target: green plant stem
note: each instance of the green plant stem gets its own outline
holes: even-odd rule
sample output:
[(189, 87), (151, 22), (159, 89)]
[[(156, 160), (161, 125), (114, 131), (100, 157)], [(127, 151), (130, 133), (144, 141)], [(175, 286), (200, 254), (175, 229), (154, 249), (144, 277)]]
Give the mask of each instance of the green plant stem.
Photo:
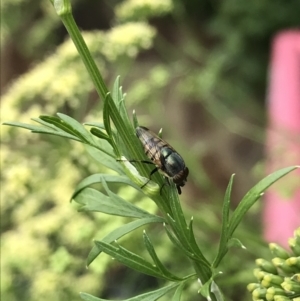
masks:
[[(71, 5), (69, 0), (50, 0), (54, 7), (58, 15), (61, 19), (77, 49), (79, 54), (89, 73), (94, 84), (99, 97), (102, 98), (109, 108), (109, 114), (118, 132), (124, 143), (129, 150), (131, 154), (136, 154), (137, 152), (135, 141), (130, 136), (135, 134), (128, 118), (128, 116), (121, 118), (116, 104), (109, 93), (107, 86), (106, 86), (99, 70), (96, 65), (84, 40), (78, 28), (72, 15)], [(161, 196), (157, 196), (162, 200), (158, 202), (159, 207), (166, 212), (170, 211)], [(144, 176), (148, 175), (146, 166), (141, 166)], [(115, 155), (118, 155), (117, 151)]]
[[(207, 269), (207, 268), (195, 261), (192, 261), (193, 266), (196, 273), (198, 277), (201, 281), (202, 285), (206, 283), (206, 282), (210, 280), (211, 276), (212, 276)], [(217, 301), (217, 300), (214, 294), (210, 294), (210, 297), (212, 301)]]
[(104, 100), (106, 96), (109, 91), (105, 84), (103, 79), (99, 71), (81, 34), (79, 30), (73, 17), (72, 12), (71, 4), (69, 0), (50, 0), (54, 6), (57, 13), (60, 17), (71, 38), (77, 49), (79, 54), (91, 77), (93, 81), (98, 94), (100, 98)]
[[(121, 119), (116, 104), (110, 95), (107, 86), (106, 86), (99, 70), (97, 67), (73, 17), (72, 12), (71, 4), (69, 0), (50, 0), (54, 6), (55, 10), (61, 19), (73, 42), (95, 86), (95, 88), (99, 96), (109, 107), (109, 112), (108, 117), (111, 117), (114, 124), (119, 132), (122, 139), (133, 155), (136, 152), (135, 147), (130, 139), (129, 132), (131, 134), (132, 128), (127, 115), (125, 120)], [(192, 260), (196, 272), (202, 283), (206, 283), (211, 277), (211, 270), (206, 266), (201, 265), (199, 262)], [(170, 208), (167, 203), (164, 202), (167, 200), (160, 195), (156, 195), (156, 204), (166, 213), (170, 212)], [(215, 301), (215, 297), (211, 296), (212, 300)]]

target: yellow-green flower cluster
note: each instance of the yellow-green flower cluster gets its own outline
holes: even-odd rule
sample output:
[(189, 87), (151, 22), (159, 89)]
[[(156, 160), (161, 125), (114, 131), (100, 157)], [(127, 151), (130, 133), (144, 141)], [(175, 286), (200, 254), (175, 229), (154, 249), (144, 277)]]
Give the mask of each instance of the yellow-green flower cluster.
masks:
[(136, 20), (145, 20), (153, 16), (158, 17), (170, 13), (173, 9), (173, 4), (171, 0), (128, 0), (124, 1), (115, 8), (116, 18), (121, 21)]
[(300, 301), (300, 227), (294, 232), (294, 237), (289, 239), (289, 245), (292, 251), (293, 252), (289, 252), (280, 246), (274, 243), (270, 243), (269, 247), (274, 257), (270, 262), (264, 259), (257, 259), (255, 264), (259, 267), (254, 270), (254, 274), (258, 281), (258, 283), (250, 283), (247, 287), (252, 294), (252, 299), (255, 301)]
[(16, 107), (25, 106), (27, 111), (30, 104), (39, 103), (40, 107), (40, 113), (44, 110), (49, 113), (54, 112), (66, 102), (73, 108), (77, 108), (80, 101), (83, 100), (93, 87), (91, 80), (78, 56), (76, 49), (69, 39), (59, 47), (55, 53), (42, 62), (38, 64), (28, 72), (16, 80), (4, 96), (2, 100), (6, 107)]
[(122, 57), (127, 56), (131, 58), (135, 58), (140, 49), (149, 49), (152, 45), (153, 39), (157, 31), (151, 26), (146, 23), (140, 22), (130, 22), (123, 25), (120, 25), (112, 29), (107, 33), (104, 46), (102, 52), (109, 61), (113, 61), (122, 56)]
[[(15, 81), (2, 98), (3, 108), (3, 116), (9, 117), (6, 120), (17, 120), (21, 122), (30, 118), (30, 116), (39, 116), (43, 111), (50, 114), (55, 112), (67, 102), (69, 107), (76, 109), (86, 102), (93, 88), (93, 84), (84, 66), (79, 57), (75, 47), (71, 41), (68, 40), (58, 47), (57, 51), (42, 62), (38, 64), (28, 72)], [(135, 57), (141, 49), (147, 49), (151, 47), (153, 39), (156, 33), (155, 29), (146, 23), (138, 22), (131, 22), (113, 28), (105, 33), (98, 31), (83, 33), (83, 36), (93, 56), (97, 59), (97, 64), (105, 77), (104, 58), (112, 62), (120, 57)], [(13, 112), (12, 108), (19, 108), (22, 106), (27, 109), (22, 109), (22, 116), (18, 116)], [(31, 106), (35, 103), (36, 114), (27, 114)]]

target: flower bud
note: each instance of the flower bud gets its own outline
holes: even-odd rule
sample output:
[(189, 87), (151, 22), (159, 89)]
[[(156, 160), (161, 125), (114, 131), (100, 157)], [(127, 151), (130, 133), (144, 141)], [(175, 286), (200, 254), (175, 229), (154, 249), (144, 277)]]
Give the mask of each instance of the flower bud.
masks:
[(277, 270), (273, 263), (264, 259), (258, 258), (260, 259), (256, 259), (256, 262), (255, 260), (257, 266), (261, 268), (261, 270), (265, 271), (266, 272), (274, 274), (278, 274)]
[(259, 288), (255, 289), (252, 293), (253, 300), (258, 300), (264, 298), (265, 298), (266, 293), (266, 289), (264, 288)]
[(286, 263), (285, 260), (278, 257), (276, 257), (272, 259), (273, 264), (278, 268), (279, 268), (284, 272), (288, 274), (293, 273), (295, 272), (293, 268)]
[(295, 272), (296, 272), (300, 271), (300, 256), (298, 257), (291, 257), (286, 260), (285, 261), (286, 264), (295, 270)]
[(300, 283), (300, 273), (298, 273), (294, 274), (291, 278), (292, 280), (298, 283)]
[(266, 299), (269, 301), (273, 301), (275, 296), (285, 296), (286, 294), (286, 292), (281, 288), (280, 288), (271, 287), (267, 289), (266, 295)]
[(247, 285), (247, 289), (249, 292), (253, 292), (255, 289), (260, 288), (261, 288), (260, 284), (256, 283), (251, 283)]
[[(298, 242), (296, 238), (294, 236), (292, 239), (291, 237), (288, 241), (290, 247), (294, 254), (294, 255), (299, 256), (300, 256), (300, 241)], [(297, 239), (299, 240), (300, 240), (300, 239)]]
[(276, 295), (278, 296), (274, 296), (274, 301), (291, 301), (291, 299), (285, 296)]
[[(273, 285), (280, 287), (281, 283), (284, 281), (284, 277), (278, 275), (268, 274), (269, 275), (265, 275), (262, 281), (262, 285), (265, 287), (269, 287)], [(264, 285), (265, 284), (267, 285)]]
[(269, 245), (269, 249), (270, 249), (272, 254), (276, 257), (278, 257), (282, 259), (286, 259), (290, 257), (289, 253), (282, 247), (275, 243), (270, 243)]
[(292, 280), (288, 277), (287, 276), (281, 285), (287, 292), (289, 292), (293, 293), (298, 296), (300, 293), (300, 284)]

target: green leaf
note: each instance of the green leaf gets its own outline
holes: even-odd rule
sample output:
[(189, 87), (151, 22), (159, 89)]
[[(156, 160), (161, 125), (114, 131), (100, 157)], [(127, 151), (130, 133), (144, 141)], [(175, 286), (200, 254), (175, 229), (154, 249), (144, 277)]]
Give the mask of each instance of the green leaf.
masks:
[(231, 177), (225, 193), (222, 211), (222, 224), (220, 240), (218, 252), (215, 259), (213, 263), (213, 267), (216, 268), (219, 264), (227, 252), (228, 248), (227, 244), (228, 240), (228, 228), (229, 214), (231, 198), (231, 194), (234, 176), (234, 173)]
[[(175, 188), (170, 189), (170, 202), (171, 210), (173, 215), (173, 219), (169, 217), (168, 221), (173, 230), (175, 235), (177, 236), (181, 243), (188, 252), (193, 254), (193, 257), (201, 261), (202, 265), (209, 267), (209, 263), (203, 255), (198, 246), (196, 242), (194, 237), (193, 230), (188, 228), (186, 222), (181, 206), (179, 199), (178, 194)], [(192, 220), (190, 224), (192, 226)]]
[[(174, 283), (169, 285), (154, 291), (153, 291), (124, 300), (122, 301), (155, 301), (174, 289), (180, 285), (178, 283)], [(86, 301), (113, 301), (111, 300), (110, 300), (98, 298), (95, 297), (86, 293), (80, 293), (81, 298)]]
[(94, 127), (90, 129), (90, 132), (95, 136), (101, 139), (105, 139), (106, 140), (110, 143), (111, 142), (111, 138), (108, 135), (97, 128), (94, 128)]
[[(131, 208), (135, 208), (139, 210), (139, 213), (143, 213), (147, 215), (147, 216), (151, 216), (153, 215), (143, 210), (138, 207), (137, 207), (129, 202), (128, 202), (123, 199), (118, 195), (112, 192), (107, 185), (107, 182), (106, 184), (105, 179), (103, 179), (102, 183), (105, 190), (109, 197), (114, 200), (117, 201), (117, 204), (124, 204), (124, 201), (128, 208), (128, 203), (130, 206), (134, 206)], [(143, 217), (141, 216), (136, 216), (139, 217)]]
[(110, 244), (106, 243), (102, 241), (96, 241), (95, 243), (100, 250), (105, 253), (111, 256), (118, 261), (130, 268), (145, 274), (159, 278), (168, 280), (159, 270), (156, 266), (134, 253), (118, 245), (118, 247), (115, 247)]
[[(117, 140), (119, 145), (124, 145), (127, 151), (126, 152), (121, 154), (126, 156), (126, 155), (130, 154), (130, 159), (136, 159), (143, 158), (144, 154), (142, 148), (138, 139), (135, 135), (134, 129), (133, 128), (128, 117), (122, 118), (116, 105), (112, 98), (108, 95), (106, 100), (109, 107), (109, 113), (112, 120), (116, 128), (117, 137), (119, 137), (122, 141)], [(142, 170), (145, 164), (140, 166)], [(148, 171), (149, 169), (144, 168)], [(122, 151), (125, 151), (123, 148)]]
[[(77, 141), (81, 141), (79, 138), (73, 135), (71, 135), (58, 129), (56, 130), (50, 128), (28, 124), (17, 122), (6, 122), (2, 124), (4, 125), (8, 125), (22, 128), (27, 129), (33, 132), (33, 133), (48, 134), (66, 138), (71, 139)], [(37, 121), (37, 119), (32, 119), (35, 121)]]
[(230, 220), (228, 230), (228, 238), (230, 238), (248, 210), (252, 207), (257, 200), (261, 198), (262, 193), (270, 186), (279, 179), (290, 172), (298, 168), (296, 165), (292, 167), (287, 167), (273, 173), (266, 177), (257, 184), (251, 189), (248, 192), (243, 198), (234, 212)]
[[(73, 133), (63, 130), (57, 126), (56, 126), (54, 121), (53, 123), (51, 119), (60, 120), (59, 118), (55, 116), (45, 116), (45, 118), (46, 120), (44, 120), (40, 118), (32, 118), (30, 119), (41, 124), (56, 131), (62, 132), (65, 133), (70, 133), (68, 134), (73, 135)], [(51, 121), (46, 121), (47, 119), (46, 117), (50, 117), (49, 118)], [(76, 137), (78, 138), (77, 135)]]
[(113, 138), (111, 126), (110, 121), (110, 116), (109, 109), (110, 111), (109, 104), (108, 100), (110, 96), (109, 92), (106, 96), (104, 103), (103, 110), (103, 118), (104, 126), (108, 136), (112, 139)]
[[(124, 98), (122, 94), (122, 90), (120, 86), (120, 76), (118, 76), (115, 81), (114, 84), (110, 101), (114, 102), (117, 109), (119, 115), (122, 120), (126, 123), (128, 122), (129, 128), (127, 129), (131, 128), (131, 124), (130, 124), (126, 109), (124, 102)], [(116, 144), (121, 147), (121, 153), (127, 155), (127, 150), (126, 145), (124, 149), (124, 146), (120, 135), (117, 133), (115, 137)]]
[(201, 258), (201, 262), (207, 266), (208, 267), (210, 267), (210, 265), (206, 258), (205, 258), (203, 254), (199, 248), (199, 247), (196, 241), (193, 229), (193, 219), (192, 217), (189, 226), (189, 244), (191, 248), (195, 253), (197, 257), (197, 258)]
[(216, 301), (224, 301), (224, 297), (221, 291), (218, 286), (215, 282), (216, 281), (212, 281), (211, 286), (211, 293), (213, 293), (216, 298)]
[[(100, 141), (99, 139), (95, 140), (92, 134), (82, 125), (74, 119), (66, 115), (58, 113), (59, 118), (54, 116), (42, 116), (38, 119), (33, 119), (36, 121), (58, 132), (61, 136), (69, 138), (79, 141), (92, 146), (101, 150), (105, 153), (114, 157), (116, 155), (113, 153), (111, 145), (107, 141), (102, 139)], [(56, 132), (55, 135), (59, 135)], [(72, 138), (70, 136), (68, 135), (72, 135)], [(73, 138), (76, 137), (76, 139)]]
[(192, 253), (188, 250), (182, 245), (181, 241), (179, 241), (175, 235), (169, 230), (167, 226), (165, 226), (165, 229), (168, 236), (170, 240), (178, 249), (182, 251), (182, 253), (193, 260), (198, 260), (196, 261), (202, 262), (196, 255)]
[(184, 237), (186, 238), (182, 240), (180, 232), (178, 231), (176, 221), (174, 221), (168, 214), (168, 223), (170, 227), (171, 227), (173, 232), (172, 232), (167, 228), (169, 227), (165, 227), (167, 234), (172, 242), (181, 250), (182, 250), (184, 254), (193, 260), (196, 260), (205, 264), (206, 263), (202, 261), (201, 258), (197, 257), (197, 256), (190, 247), (189, 243), (188, 242), (188, 237)]
[(181, 300), (181, 296), (183, 291), (184, 285), (187, 283), (184, 281), (182, 282), (181, 283), (176, 290), (172, 298), (172, 301), (179, 301)]
[(246, 248), (239, 239), (235, 238), (230, 238), (230, 241), (229, 239), (227, 246), (228, 244), (228, 248), (234, 247), (243, 248), (241, 249), (246, 249)]
[(189, 244), (188, 239), (189, 233), (187, 225), (181, 206), (179, 198), (177, 191), (175, 191), (175, 186), (172, 182), (172, 186), (173, 186), (170, 190), (170, 201), (171, 215), (170, 215), (173, 221), (170, 220), (170, 225), (171, 225), (176, 236), (181, 240), (184, 245), (188, 246)]
[(122, 92), (122, 88), (120, 85), (120, 76), (118, 76), (115, 81), (113, 86), (112, 93), (112, 98), (117, 107), (118, 111), (120, 115), (123, 120), (128, 120), (128, 116), (127, 111), (125, 105), (125, 98)]
[(185, 250), (189, 253), (191, 253), (193, 257), (197, 257), (191, 249), (188, 242), (188, 238), (182, 235), (178, 229), (177, 230), (177, 225), (175, 220), (173, 220), (168, 214), (167, 216), (167, 220), (170, 227), (171, 227), (174, 234), (173, 234), (180, 243)]
[(80, 211), (93, 211), (100, 212), (112, 215), (137, 218), (149, 217), (153, 215), (124, 200), (120, 197), (116, 195), (108, 196), (94, 189), (90, 188), (86, 188), (79, 193), (77, 195), (74, 199), (79, 204), (83, 205)]
[(76, 134), (76, 136), (83, 138), (81, 139), (92, 145), (96, 144), (95, 143), (93, 136), (90, 133), (85, 127), (76, 120), (67, 115), (61, 113), (57, 113), (57, 114), (61, 119), (68, 127), (70, 129)]
[(129, 121), (129, 119), (125, 104), (125, 96), (122, 92), (122, 88), (120, 85), (120, 76), (118, 76), (115, 81), (114, 84), (112, 92), (112, 98), (115, 104), (122, 119), (127, 121), (128, 123)]
[(61, 119), (59, 117), (46, 115), (40, 115), (39, 118), (40, 120), (44, 121), (44, 125), (46, 123), (49, 125), (51, 125), (64, 132), (68, 133), (77, 137), (81, 140), (85, 141), (77, 132), (73, 130), (71, 126), (66, 123)]
[(105, 174), (100, 173), (98, 174), (94, 174), (84, 179), (77, 185), (75, 190), (71, 198), (72, 199), (82, 190), (94, 184), (98, 183), (102, 183), (103, 179), (105, 182), (112, 183), (117, 183), (126, 184), (131, 186), (138, 190), (141, 190), (139, 186), (132, 182), (128, 177), (124, 176)]
[(119, 162), (116, 161), (115, 156), (113, 152), (112, 147), (108, 144), (109, 146), (105, 152), (94, 147), (93, 146), (85, 145), (86, 149), (92, 158), (102, 165), (105, 166), (110, 169), (115, 171), (120, 174), (124, 174), (124, 170), (122, 166)]
[(133, 123), (135, 130), (139, 125), (139, 124), (136, 114), (135, 110), (133, 110), (133, 117), (132, 115), (133, 119)]
[[(151, 223), (163, 223), (164, 219), (160, 217), (156, 216), (153, 216), (145, 218), (133, 221), (118, 228), (113, 231), (104, 237), (101, 241), (108, 243), (114, 242), (123, 236), (127, 234), (144, 225)], [(100, 251), (96, 245), (95, 245), (90, 252), (87, 259), (87, 266), (88, 266), (93, 262), (95, 258), (101, 254), (101, 249)]]
[(179, 277), (178, 277), (170, 272), (162, 263), (159, 259), (151, 242), (149, 237), (148, 236), (144, 230), (143, 236), (144, 242), (148, 252), (150, 255), (156, 266), (165, 277), (171, 281), (178, 281), (184, 279)]
[(166, 294), (171, 291), (179, 285), (178, 283), (174, 283), (164, 287), (151, 292), (140, 295), (126, 300), (127, 301), (153, 301), (157, 300)]
[(158, 138), (159, 136), (162, 140), (162, 135), (163, 129), (161, 128), (158, 133)]
[(80, 295), (81, 298), (86, 301), (113, 301), (111, 300), (99, 298), (96, 297), (86, 293), (81, 292)]
[(112, 91), (112, 98), (116, 104), (119, 104), (122, 100), (122, 95), (120, 95), (120, 76), (117, 76), (114, 83)]
[(209, 300), (210, 299), (211, 301), (210, 296), (210, 287), (212, 280), (212, 278), (211, 278), (203, 285), (202, 285), (199, 291), (201, 295)]
[(98, 128), (102, 130), (105, 130), (105, 127), (103, 123), (97, 122), (85, 122), (84, 125), (86, 125)]

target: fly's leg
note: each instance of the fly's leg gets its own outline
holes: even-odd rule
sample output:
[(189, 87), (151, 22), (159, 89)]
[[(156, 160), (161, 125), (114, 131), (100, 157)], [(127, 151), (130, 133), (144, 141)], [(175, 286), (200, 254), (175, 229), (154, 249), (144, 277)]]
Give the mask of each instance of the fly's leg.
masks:
[[(125, 160), (120, 159), (116, 160), (119, 162), (121, 161), (125, 161), (133, 163), (141, 163), (155, 165), (153, 162), (144, 160)], [(157, 166), (154, 170), (152, 170), (149, 176), (149, 178), (147, 182), (141, 186), (141, 189), (145, 187), (150, 181), (151, 180), (151, 176), (156, 172), (158, 171), (158, 170)]]
[(162, 191), (165, 185), (166, 187), (166, 185), (170, 186), (170, 181), (168, 177), (163, 177), (165, 178), (165, 182), (163, 184), (160, 189), (160, 194), (162, 194)]
[[(149, 178), (147, 182), (141, 186), (141, 189), (147, 185), (150, 181), (151, 180), (151, 176), (156, 172), (158, 171), (158, 170), (157, 166), (155, 169), (151, 171)], [(151, 162), (145, 161), (149, 163)], [(153, 164), (152, 161), (151, 163)]]

